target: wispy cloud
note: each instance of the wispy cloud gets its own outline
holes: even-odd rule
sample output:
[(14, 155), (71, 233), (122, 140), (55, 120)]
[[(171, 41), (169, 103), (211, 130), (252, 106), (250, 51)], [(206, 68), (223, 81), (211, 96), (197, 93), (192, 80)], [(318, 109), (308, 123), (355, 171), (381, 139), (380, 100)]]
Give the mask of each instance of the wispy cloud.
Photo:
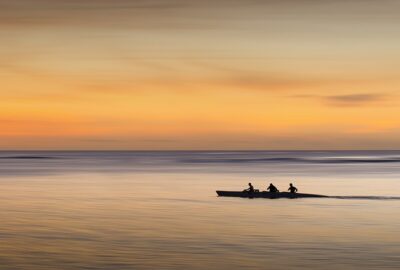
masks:
[[(274, 20), (280, 25), (285, 19), (306, 21), (312, 18), (317, 20), (328, 17), (339, 18), (351, 18), (357, 15), (358, 23), (360, 18), (366, 20), (370, 17), (379, 16), (380, 22), (385, 18), (392, 20), (397, 17), (399, 5), (395, 0), (382, 0), (377, 3), (373, 1), (366, 1), (370, 4), (360, 5), (358, 0), (346, 0), (335, 1), (335, 7), (327, 1), (293, 0), (212, 0), (195, 1), (177, 0), (72, 0), (0, 0), (0, 28), (7, 26), (19, 27), (56, 26), (64, 25), (69, 29), (73, 26), (86, 26), (103, 28), (105, 26), (120, 26), (150, 29), (211, 28), (219, 26), (224, 20), (241, 22), (235, 25), (236, 31), (249, 21)], [(259, 34), (265, 34), (265, 25), (260, 23)], [(247, 31), (254, 31), (249, 24)], [(228, 25), (225, 30), (232, 29), (232, 25)], [(281, 34), (282, 28), (275, 29)], [(337, 20), (333, 21), (338, 24)]]
[(323, 97), (321, 98), (330, 104), (337, 106), (359, 106), (361, 105), (373, 103), (385, 100), (388, 96), (385, 94), (373, 94), (365, 93), (363, 94), (357, 94), (339, 95), (335, 95)]
[(114, 1), (102, 0), (80, 1), (76, 0), (65, 1), (57, 0), (22, 0), (17, 2), (6, 0), (0, 0), (0, 29), (4, 27), (19, 27), (30, 28), (46, 26), (57, 27), (63, 26), (70, 27), (97, 27), (101, 29), (106, 26), (117, 27), (124, 27), (145, 29), (171, 28), (187, 28), (186, 24), (192, 24), (196, 25), (201, 23), (206, 25), (207, 19), (200, 22), (193, 21), (190, 16), (186, 16), (187, 11), (192, 9), (192, 5), (184, 1), (180, 0), (167, 1), (165, 0), (116, 0)]
[(331, 95), (294, 95), (290, 97), (294, 98), (311, 99), (316, 100), (332, 106), (344, 106), (342, 107), (350, 106), (348, 107), (355, 106), (361, 106), (371, 104), (375, 104), (381, 102), (387, 101), (390, 95), (386, 93), (359, 93), (355, 94)]

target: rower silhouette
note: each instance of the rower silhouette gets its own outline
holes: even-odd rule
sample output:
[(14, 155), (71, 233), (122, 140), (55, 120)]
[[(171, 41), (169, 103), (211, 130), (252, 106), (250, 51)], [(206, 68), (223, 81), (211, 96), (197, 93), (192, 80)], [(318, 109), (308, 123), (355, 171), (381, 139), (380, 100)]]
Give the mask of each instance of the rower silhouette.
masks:
[(279, 191), (271, 182), (269, 186), (267, 189), (267, 191), (271, 192), (275, 192), (273, 193), (278, 192), (279, 192)]
[(248, 189), (243, 190), (243, 192), (247, 192), (252, 193), (255, 191), (253, 185), (250, 183), (248, 183), (249, 187)]
[(291, 192), (289, 193), (297, 193), (298, 189), (294, 186), (293, 185), (291, 182), (288, 190), (289, 191)]

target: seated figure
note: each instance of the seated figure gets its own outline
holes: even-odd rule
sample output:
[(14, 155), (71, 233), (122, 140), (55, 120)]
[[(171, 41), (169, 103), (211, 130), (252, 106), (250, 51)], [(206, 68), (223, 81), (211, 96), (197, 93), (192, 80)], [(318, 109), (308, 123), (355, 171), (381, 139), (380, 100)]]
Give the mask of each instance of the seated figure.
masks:
[(295, 186), (294, 187), (292, 183), (290, 183), (290, 187), (289, 187), (288, 191), (290, 191), (290, 193), (296, 193), (298, 190)]
[(279, 191), (271, 182), (269, 186), (267, 189), (267, 191), (272, 192), (279, 192)]
[(250, 183), (248, 183), (249, 186), (250, 187), (242, 191), (245, 192), (253, 193), (255, 190), (252, 184)]

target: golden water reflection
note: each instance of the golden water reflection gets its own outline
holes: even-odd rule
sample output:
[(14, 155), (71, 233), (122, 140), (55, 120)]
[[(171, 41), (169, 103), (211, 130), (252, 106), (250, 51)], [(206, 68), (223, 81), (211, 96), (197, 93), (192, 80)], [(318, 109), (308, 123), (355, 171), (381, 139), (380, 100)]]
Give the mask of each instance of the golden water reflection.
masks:
[[(100, 174), (90, 173), (52, 176), (18, 177), (4, 178), (0, 183), (0, 240), (0, 269), (324, 269), (383, 269), (396, 269), (400, 261), (400, 201), (319, 199), (279, 200), (220, 198), (216, 197), (215, 188), (243, 188), (247, 181), (240, 176), (217, 174), (189, 174), (146, 173)], [(358, 180), (354, 179), (335, 189), (322, 185), (320, 179), (302, 179), (300, 189), (312, 192), (318, 190), (333, 195), (346, 195), (348, 185), (358, 186)], [(390, 194), (393, 187), (400, 190), (395, 180), (387, 179), (387, 188), (376, 191), (377, 195)], [(373, 191), (376, 181), (365, 179), (357, 194)], [(269, 180), (255, 177), (254, 182), (259, 185), (267, 184)], [(287, 180), (277, 178), (271, 180), (283, 187)]]

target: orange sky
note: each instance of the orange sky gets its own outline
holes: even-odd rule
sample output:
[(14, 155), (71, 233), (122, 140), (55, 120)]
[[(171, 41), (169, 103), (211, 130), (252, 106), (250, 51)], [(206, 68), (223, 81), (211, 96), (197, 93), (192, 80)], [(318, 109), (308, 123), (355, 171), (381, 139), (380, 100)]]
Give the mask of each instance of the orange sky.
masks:
[(0, 0), (0, 149), (230, 149), (400, 149), (400, 143), (400, 16), (400, 1), (317, 1), (301, 0), (263, 1), (227, 0), (213, 1), (153, 0), (139, 1), (117, 0), (18, 0)]

